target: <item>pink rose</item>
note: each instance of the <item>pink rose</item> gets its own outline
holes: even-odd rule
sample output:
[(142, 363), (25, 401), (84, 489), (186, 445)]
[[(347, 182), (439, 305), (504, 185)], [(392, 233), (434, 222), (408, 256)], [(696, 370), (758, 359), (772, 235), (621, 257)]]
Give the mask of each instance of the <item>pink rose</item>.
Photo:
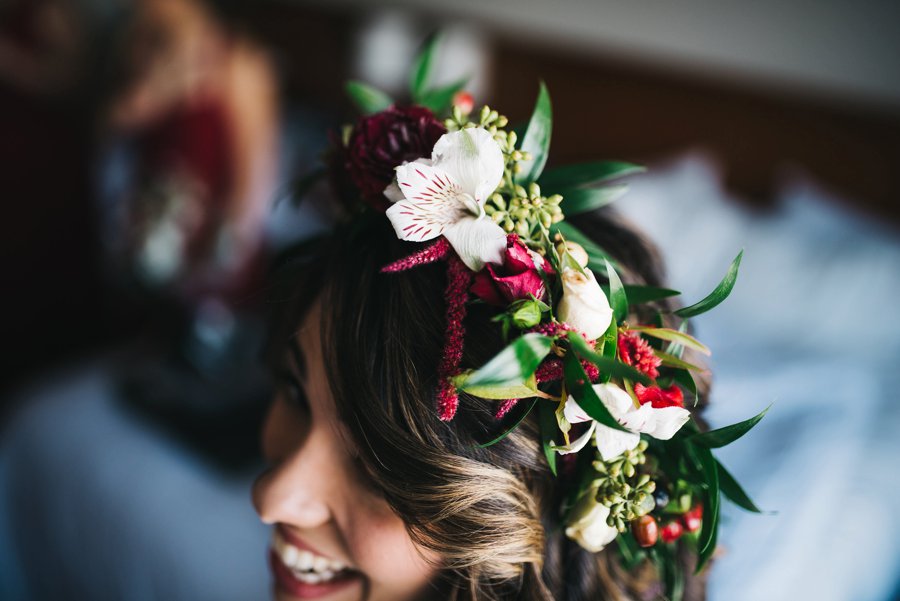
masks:
[[(531, 294), (541, 301), (545, 295), (544, 282), (535, 263), (533, 255), (514, 233), (507, 236), (507, 247), (504, 254), (502, 265), (486, 264), (486, 268), (476, 273), (474, 282), (471, 288), (471, 292), (489, 304), (505, 307), (513, 301), (531, 298)], [(546, 258), (540, 257), (543, 269), (548, 273), (552, 273), (552, 268)]]

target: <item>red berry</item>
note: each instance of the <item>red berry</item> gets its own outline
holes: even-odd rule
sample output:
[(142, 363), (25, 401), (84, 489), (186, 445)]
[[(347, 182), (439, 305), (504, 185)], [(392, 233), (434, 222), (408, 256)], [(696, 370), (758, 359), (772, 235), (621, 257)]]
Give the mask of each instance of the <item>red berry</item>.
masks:
[(682, 516), (682, 522), (685, 528), (688, 532), (692, 532), (696, 531), (702, 526), (703, 506), (698, 504), (693, 508)]
[(670, 543), (675, 541), (683, 534), (684, 530), (683, 526), (679, 521), (673, 520), (664, 525), (661, 530), (660, 533), (662, 540), (666, 543)]
[(469, 92), (463, 91), (459, 91), (454, 96), (452, 102), (454, 106), (458, 106), (462, 115), (468, 115), (474, 109), (474, 98)]
[(636, 519), (631, 522), (632, 532), (638, 544), (642, 547), (652, 547), (657, 541), (659, 533), (658, 525), (655, 519), (648, 514)]

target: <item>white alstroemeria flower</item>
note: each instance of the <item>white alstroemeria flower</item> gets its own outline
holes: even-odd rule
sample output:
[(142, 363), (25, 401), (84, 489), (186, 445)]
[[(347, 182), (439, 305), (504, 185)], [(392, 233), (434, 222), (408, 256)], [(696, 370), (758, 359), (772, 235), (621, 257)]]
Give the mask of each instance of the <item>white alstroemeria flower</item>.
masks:
[(597, 423), (595, 430), (595, 439), (599, 453), (605, 462), (617, 457), (627, 450), (631, 450), (638, 446), (640, 439), (639, 433), (643, 433), (657, 439), (668, 440), (689, 420), (690, 414), (686, 409), (679, 407), (654, 408), (650, 403), (645, 403), (638, 408), (628, 393), (614, 384), (596, 384), (592, 387), (613, 418), (631, 432), (625, 432)]
[(613, 312), (605, 294), (597, 282), (594, 275), (589, 269), (585, 269), (584, 273), (568, 267), (562, 270), (561, 279), (563, 290), (563, 296), (558, 305), (557, 314), (559, 320), (568, 324), (586, 335), (588, 339), (595, 340), (605, 333), (612, 320)]
[(597, 487), (592, 487), (583, 494), (574, 508), (565, 532), (568, 537), (574, 540), (582, 547), (590, 552), (599, 552), (608, 544), (614, 540), (619, 533), (617, 529), (608, 525), (606, 521), (610, 512), (609, 508), (596, 500)]
[(490, 133), (482, 128), (470, 128), (443, 135), (434, 146), (431, 160), (422, 159), (396, 167), (397, 188), (390, 186), (385, 192), (391, 200), (398, 198), (397, 190), (403, 195), (386, 213), (400, 239), (421, 242), (444, 235), (462, 260), (471, 270), (478, 271), (487, 263), (501, 263), (506, 246), (506, 234), (501, 227), (485, 216), (484, 205), (486, 198), (496, 190), (503, 176), (504, 160), (501, 149)]

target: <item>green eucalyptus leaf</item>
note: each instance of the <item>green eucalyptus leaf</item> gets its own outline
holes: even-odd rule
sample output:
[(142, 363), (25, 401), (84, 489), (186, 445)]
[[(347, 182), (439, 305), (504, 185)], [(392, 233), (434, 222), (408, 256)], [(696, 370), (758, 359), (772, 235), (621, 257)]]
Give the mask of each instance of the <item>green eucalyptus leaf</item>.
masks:
[(537, 389), (536, 381), (533, 374), (520, 383), (501, 384), (491, 385), (472, 385), (467, 383), (466, 378), (472, 374), (466, 376), (457, 376), (454, 380), (458, 390), (463, 391), (474, 396), (481, 398), (496, 400), (517, 399), (536, 397), (549, 397), (549, 395)]
[(628, 330), (639, 332), (648, 336), (677, 343), (693, 349), (706, 355), (711, 355), (710, 349), (691, 336), (683, 332), (666, 328), (644, 327), (632, 327)]
[(554, 338), (535, 333), (529, 333), (518, 338), (505, 348), (482, 367), (470, 375), (466, 381), (466, 385), (470, 387), (485, 386), (493, 387), (500, 386), (521, 385), (534, 373), (540, 363), (549, 352)]
[(445, 113), (450, 109), (454, 95), (466, 86), (469, 78), (465, 77), (455, 82), (426, 92), (420, 99), (418, 103), (423, 106), (429, 109), (436, 114)]
[(699, 557), (696, 572), (700, 572), (715, 550), (717, 540), (720, 496), (719, 480), (717, 463), (710, 449), (702, 447), (694, 447), (695, 455), (699, 460), (705, 483), (705, 499), (701, 529), (698, 542)]
[(571, 223), (566, 221), (561, 221), (551, 226), (550, 231), (552, 237), (559, 232), (566, 240), (574, 242), (582, 246), (589, 256), (589, 268), (598, 273), (605, 274), (605, 261), (607, 261), (615, 267), (617, 264), (613, 258)]
[(487, 442), (476, 445), (481, 448), (486, 448), (494, 445), (501, 441), (514, 431), (531, 412), (539, 400), (536, 398), (531, 401), (528, 407), (516, 421), (499, 435), (493, 439)]
[(393, 100), (386, 94), (380, 90), (362, 82), (351, 80), (346, 83), (345, 88), (350, 98), (361, 112), (365, 115), (376, 113), (387, 109), (393, 104)]
[(687, 362), (675, 356), (660, 350), (654, 348), (654, 354), (662, 361), (662, 365), (669, 367), (672, 367), (699, 372), (704, 371), (704, 368)]
[(610, 286), (610, 294), (609, 301), (614, 313), (614, 317), (617, 322), (621, 323), (627, 319), (629, 302), (623, 285), (618, 275), (613, 267), (606, 260), (605, 266)]
[(568, 332), (567, 337), (572, 348), (579, 357), (588, 361), (596, 365), (601, 373), (610, 375), (612, 377), (626, 379), (640, 382), (645, 385), (649, 386), (653, 384), (653, 380), (643, 373), (628, 365), (604, 355), (599, 354), (590, 348), (581, 335), (574, 332)]
[(563, 196), (561, 207), (567, 217), (568, 216), (589, 212), (598, 209), (611, 203), (620, 198), (627, 192), (628, 187), (625, 183), (598, 188), (569, 189), (558, 192)]
[(733, 289), (738, 275), (739, 268), (743, 253), (742, 249), (731, 264), (726, 275), (711, 293), (706, 297), (700, 301), (694, 304), (675, 311), (676, 315), (687, 318), (702, 314), (714, 308), (726, 299)]
[(569, 352), (564, 359), (564, 370), (567, 392), (572, 395), (578, 405), (593, 419), (602, 424), (621, 431), (629, 432), (615, 420), (593, 389), (576, 354)]
[(539, 406), (539, 414), (540, 432), (543, 451), (551, 471), (555, 476), (557, 472), (556, 467), (557, 452), (553, 450), (557, 429), (557, 422), (555, 414), (555, 409), (550, 401), (540, 401)]
[(609, 161), (599, 161), (554, 167), (545, 171), (537, 181), (542, 189), (554, 192), (564, 189), (570, 189), (594, 185), (605, 181), (646, 171), (644, 167), (625, 162)]
[(430, 36), (426, 41), (422, 50), (415, 60), (409, 83), (410, 89), (410, 93), (415, 103), (421, 104), (422, 100), (426, 93), (428, 82), (430, 78), (434, 55), (439, 36), (435, 34)]
[[(684, 345), (674, 341), (672, 341), (666, 346), (665, 352), (680, 359), (683, 357), (684, 349)], [(687, 333), (689, 322), (685, 319), (680, 324), (677, 331), (683, 333)], [(661, 322), (662, 315), (658, 314)]]
[(652, 302), (666, 298), (680, 295), (681, 293), (675, 290), (650, 286), (632, 285), (625, 285), (625, 290), (631, 305), (634, 305)]
[(683, 369), (675, 369), (673, 372), (674, 380), (689, 390), (694, 397), (694, 406), (696, 406), (699, 401), (698, 389), (695, 381), (689, 370)]
[(707, 448), (718, 448), (723, 447), (735, 441), (751, 430), (765, 415), (771, 407), (771, 404), (767, 408), (755, 416), (744, 421), (711, 431), (701, 433), (691, 437), (689, 441), (696, 445)]
[(542, 80), (534, 110), (521, 143), (520, 150), (528, 152), (531, 156), (531, 160), (520, 162), (522, 171), (515, 176), (515, 184), (526, 184), (536, 181), (542, 172), (547, 160), (552, 130), (552, 111), (550, 97), (545, 84)]
[(750, 512), (758, 513), (762, 513), (736, 480), (725, 468), (720, 462), (716, 461), (721, 492), (730, 500), (740, 507)]

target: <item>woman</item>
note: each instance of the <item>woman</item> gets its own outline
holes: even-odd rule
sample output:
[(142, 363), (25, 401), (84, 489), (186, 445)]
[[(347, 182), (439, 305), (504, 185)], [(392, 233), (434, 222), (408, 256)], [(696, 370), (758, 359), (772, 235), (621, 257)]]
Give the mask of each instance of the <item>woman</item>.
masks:
[[(470, 120), (466, 98), (458, 96), (450, 118), (442, 124), (425, 108), (393, 106), (361, 120), (331, 157), (339, 189), (357, 201), (349, 224), (287, 258), (277, 270), (272, 355), (280, 385), (264, 428), (264, 451), (272, 466), (254, 486), (254, 503), (263, 521), (276, 526), (270, 556), (278, 597), (345, 600), (486, 599), (613, 599), (662, 597), (703, 599), (703, 577), (692, 577), (694, 548), (705, 562), (714, 548), (719, 486), (704, 480), (717, 465), (693, 422), (682, 398), (694, 388), (678, 346), (704, 347), (685, 334), (661, 326), (684, 323), (669, 308), (655, 251), (610, 212), (587, 210), (561, 224), (563, 210), (578, 214), (577, 201), (543, 195), (537, 182), (542, 149), (519, 145), (503, 117), (487, 108)], [(593, 275), (603, 250), (609, 289), (604, 293)], [(557, 171), (540, 180), (550, 188), (561, 175), (571, 185), (577, 173)], [(623, 170), (604, 163), (584, 184)], [(529, 130), (545, 117), (540, 99)], [(655, 336), (672, 339), (669, 347), (647, 341)], [(713, 303), (688, 307), (699, 313)]]

